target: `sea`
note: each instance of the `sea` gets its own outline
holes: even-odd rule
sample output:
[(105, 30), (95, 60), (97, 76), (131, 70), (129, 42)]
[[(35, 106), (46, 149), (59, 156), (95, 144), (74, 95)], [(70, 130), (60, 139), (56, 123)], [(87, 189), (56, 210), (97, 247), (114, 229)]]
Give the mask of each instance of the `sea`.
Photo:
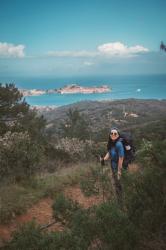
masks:
[(77, 84), (85, 87), (89, 87), (105, 85), (109, 86), (111, 90), (109, 93), (104, 93), (82, 94), (81, 93), (75, 94), (60, 94), (60, 93), (40, 95), (41, 96), (28, 96), (24, 99), (31, 105), (38, 106), (54, 106), (56, 107), (71, 104), (77, 102), (88, 100), (108, 101), (113, 100), (134, 98), (139, 99), (166, 99), (166, 75), (115, 75), (111, 76), (94, 76), (62, 77), (0, 77), (0, 83), (13, 83), (20, 89), (55, 89), (62, 88), (66, 85), (73, 84)]

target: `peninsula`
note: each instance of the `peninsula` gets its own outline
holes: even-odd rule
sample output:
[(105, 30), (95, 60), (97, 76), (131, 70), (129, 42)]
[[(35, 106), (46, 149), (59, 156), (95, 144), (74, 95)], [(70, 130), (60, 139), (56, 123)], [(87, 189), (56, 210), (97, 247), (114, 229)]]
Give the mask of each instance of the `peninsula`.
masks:
[(86, 94), (103, 93), (110, 92), (111, 90), (107, 85), (103, 85), (98, 87), (94, 86), (95, 87), (87, 87), (81, 86), (77, 84), (71, 84), (69, 85), (62, 87), (64, 88), (54, 89), (46, 89), (48, 90), (40, 89), (29, 89), (31, 90), (24, 89), (20, 89), (20, 90), (24, 97), (25, 96), (37, 96), (47, 94), (53, 94), (57, 93), (62, 94), (74, 94), (81, 93)]

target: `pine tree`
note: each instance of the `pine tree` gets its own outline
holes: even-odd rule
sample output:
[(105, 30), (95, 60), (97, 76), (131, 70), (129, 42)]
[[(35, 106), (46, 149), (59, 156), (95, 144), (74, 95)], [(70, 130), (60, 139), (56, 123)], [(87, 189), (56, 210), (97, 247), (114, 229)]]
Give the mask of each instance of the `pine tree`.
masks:
[(70, 109), (69, 110), (67, 113), (67, 117), (65, 121), (61, 126), (62, 133), (64, 137), (73, 138), (77, 138), (81, 140), (89, 139), (90, 135), (90, 131), (89, 124), (85, 116), (86, 115), (80, 114), (80, 112), (76, 109), (74, 110)]
[(39, 138), (39, 134), (40, 136), (43, 132), (43, 129), (45, 125), (45, 121), (44, 121), (43, 117), (39, 117), (35, 111), (31, 109), (29, 105), (28, 105), (23, 97), (22, 93), (16, 88), (14, 84), (0, 84), (0, 135), (4, 135), (7, 131), (16, 132), (21, 132), (28, 131), (28, 132), (32, 137)]

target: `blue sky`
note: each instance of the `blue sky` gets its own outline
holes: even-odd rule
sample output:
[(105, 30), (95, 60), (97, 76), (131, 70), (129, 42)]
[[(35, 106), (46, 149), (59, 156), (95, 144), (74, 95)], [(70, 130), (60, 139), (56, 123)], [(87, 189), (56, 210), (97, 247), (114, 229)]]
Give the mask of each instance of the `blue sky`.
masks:
[(133, 0), (120, 1), (110, 0), (39, 0), (0, 0), (0, 76), (54, 76), (110, 74), (148, 74), (152, 73), (161, 74), (166, 73), (166, 53), (160, 51), (159, 46), (161, 41), (166, 42), (166, 17), (165, 13), (166, 5), (166, 0), (137, 1)]

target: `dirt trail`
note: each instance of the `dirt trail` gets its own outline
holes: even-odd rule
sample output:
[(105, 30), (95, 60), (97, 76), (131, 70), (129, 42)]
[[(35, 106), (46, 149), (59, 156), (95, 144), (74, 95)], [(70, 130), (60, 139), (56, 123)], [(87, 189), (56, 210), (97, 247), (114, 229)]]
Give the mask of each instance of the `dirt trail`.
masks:
[[(1, 245), (3, 241), (8, 241), (12, 238), (12, 233), (15, 231), (22, 225), (33, 220), (35, 220), (39, 225), (43, 225), (51, 223), (53, 221), (52, 214), (52, 208), (53, 200), (50, 198), (44, 198), (34, 205), (29, 209), (27, 211), (25, 214), (18, 216), (12, 220), (9, 224), (5, 225), (1, 224), (0, 227), (0, 245)], [(102, 202), (102, 197), (98, 196), (85, 197), (81, 191), (79, 187), (68, 187), (70, 188), (66, 188), (64, 192), (65, 196), (66, 196), (81, 204), (83, 207), (87, 208), (93, 205), (100, 204), (98, 203)], [(52, 231), (61, 231), (63, 230), (63, 226), (58, 222), (57, 223), (47, 229), (47, 230)]]
[(134, 173), (134, 172), (138, 172), (140, 168), (141, 167), (137, 164), (133, 163), (129, 165), (128, 171)]
[[(0, 224), (0, 247), (4, 240), (5, 241), (9, 241), (12, 237), (12, 233), (15, 231), (22, 225), (33, 220), (34, 220), (40, 225), (45, 225), (50, 223), (53, 221), (52, 214), (52, 208), (53, 200), (50, 198), (44, 198), (30, 208), (29, 208), (25, 214), (18, 216), (15, 217), (10, 223), (6, 225)], [(76, 187), (69, 187), (64, 190), (64, 195), (76, 201), (82, 206), (85, 208), (88, 208), (94, 205), (96, 205), (102, 202), (102, 196), (95, 196), (85, 197), (78, 186), (74, 186)], [(46, 230), (50, 231), (61, 231), (63, 230), (63, 226), (58, 222), (57, 223), (53, 225)], [(132, 164), (129, 168), (129, 172), (134, 172), (138, 171), (138, 165), (134, 164)]]
[[(20, 226), (30, 221), (34, 220), (39, 224), (41, 225), (49, 223), (53, 220), (52, 217), (52, 205), (53, 201), (49, 198), (44, 198), (46, 199), (43, 199), (34, 205), (29, 209), (27, 211), (25, 214), (18, 216), (15, 217), (10, 223), (11, 224), (4, 225), (0, 225), (0, 237), (1, 239), (6, 241), (10, 240), (13, 232), (17, 230)], [(52, 228), (55, 230), (61, 230), (62, 228), (60, 224), (58, 223), (52, 226)]]
[(99, 196), (100, 195), (95, 195), (88, 197), (85, 196), (81, 191), (79, 187), (70, 187), (66, 189), (64, 193), (65, 195), (66, 196), (72, 199), (73, 200), (78, 202), (82, 207), (87, 208), (92, 207), (90, 206), (96, 205), (102, 202), (103, 200), (101, 195)]

